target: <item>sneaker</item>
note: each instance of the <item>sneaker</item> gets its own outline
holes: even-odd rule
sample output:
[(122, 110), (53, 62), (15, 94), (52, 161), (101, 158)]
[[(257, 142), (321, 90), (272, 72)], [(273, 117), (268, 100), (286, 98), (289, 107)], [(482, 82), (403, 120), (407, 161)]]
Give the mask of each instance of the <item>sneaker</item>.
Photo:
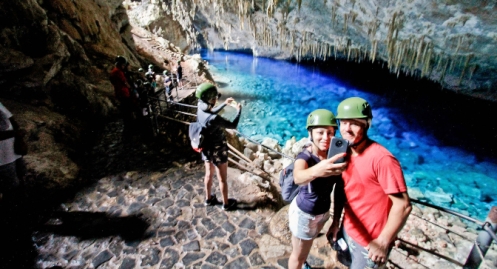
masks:
[(306, 262), (305, 261), (302, 267), (302, 269), (312, 269), (312, 267)]
[(207, 206), (212, 206), (218, 203), (217, 199), (215, 194), (211, 194), (211, 198), (206, 200), (205, 199), (204, 205)]
[(228, 204), (223, 204), (223, 206), (222, 207), (224, 211), (228, 211), (234, 209), (236, 207), (237, 201), (233, 199), (228, 199)]

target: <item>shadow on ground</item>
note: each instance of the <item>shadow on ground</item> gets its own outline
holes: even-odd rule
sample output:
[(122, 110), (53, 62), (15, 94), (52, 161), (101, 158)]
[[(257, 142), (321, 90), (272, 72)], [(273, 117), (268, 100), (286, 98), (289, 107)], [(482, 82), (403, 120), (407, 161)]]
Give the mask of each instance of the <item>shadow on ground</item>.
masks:
[(0, 237), (5, 248), (0, 256), (0, 268), (35, 268), (38, 255), (36, 247), (43, 244), (50, 234), (56, 234), (77, 237), (80, 241), (113, 236), (118, 236), (127, 241), (139, 241), (147, 238), (146, 230), (149, 226), (148, 221), (140, 215), (134, 215), (119, 217), (112, 214), (97, 212), (66, 212), (67, 209), (62, 208), (61, 204), (71, 200), (77, 193), (82, 191), (103, 177), (116, 174), (125, 175), (127, 171), (166, 171), (174, 162), (185, 163), (196, 159), (190, 148), (178, 148), (159, 137), (146, 139), (138, 132), (128, 140), (124, 141), (121, 134), (122, 130), (122, 122), (110, 122), (92, 149), (88, 149), (86, 156), (86, 163), (81, 165), (81, 180), (64, 188), (50, 189), (35, 181), (31, 181), (26, 184), (16, 193), (6, 194), (0, 202)]

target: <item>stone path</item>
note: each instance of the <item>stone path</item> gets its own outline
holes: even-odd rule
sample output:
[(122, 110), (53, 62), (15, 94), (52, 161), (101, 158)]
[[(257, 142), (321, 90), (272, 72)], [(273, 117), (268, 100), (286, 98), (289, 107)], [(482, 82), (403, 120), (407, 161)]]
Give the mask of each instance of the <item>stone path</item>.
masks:
[[(223, 211), (220, 205), (206, 207), (203, 203), (203, 173), (195, 169), (190, 170), (178, 168), (151, 174), (131, 173), (125, 178), (118, 176), (106, 177), (77, 195), (72, 202), (61, 204), (62, 212), (48, 221), (46, 225), (52, 227), (46, 231), (37, 232), (34, 238), (39, 254), (37, 264), (38, 268), (52, 268), (57, 265), (66, 268), (235, 268), (286, 268), (288, 250), (288, 245), (275, 246), (276, 239), (268, 236), (268, 225), (273, 210), (261, 208), (245, 210), (239, 209), (229, 212)], [(84, 240), (85, 236), (102, 236)]]

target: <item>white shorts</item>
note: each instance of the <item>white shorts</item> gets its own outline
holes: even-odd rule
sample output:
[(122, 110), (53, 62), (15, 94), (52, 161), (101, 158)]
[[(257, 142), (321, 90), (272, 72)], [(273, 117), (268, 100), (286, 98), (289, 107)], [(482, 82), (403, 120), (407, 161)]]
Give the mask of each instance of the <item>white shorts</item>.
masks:
[(312, 215), (304, 212), (297, 207), (296, 199), (294, 199), (290, 205), (289, 210), (289, 226), (290, 230), (295, 237), (303, 240), (310, 240), (315, 238), (319, 233), (330, 216), (330, 213), (328, 212), (318, 215)]

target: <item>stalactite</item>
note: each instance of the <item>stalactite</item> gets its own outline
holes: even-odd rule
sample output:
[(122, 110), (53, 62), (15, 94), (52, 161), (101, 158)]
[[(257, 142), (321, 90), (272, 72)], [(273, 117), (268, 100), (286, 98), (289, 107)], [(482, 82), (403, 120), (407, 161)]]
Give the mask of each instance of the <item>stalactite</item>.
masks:
[(377, 50), (377, 48), (378, 40), (374, 40), (372, 45), (371, 54), (370, 59), (371, 57), (373, 64), (375, 61)]
[(336, 14), (337, 8), (334, 4), (332, 7), (331, 14), (332, 29), (333, 28), (335, 27)]
[(451, 55), (449, 56), (450, 58), (449, 73), (452, 73), (454, 69), (456, 61), (456, 60), (453, 58), (458, 56), (455, 55)]
[(441, 74), (441, 76), (439, 82), (443, 85), (445, 78), (446, 72), (449, 65), (450, 59), (451, 58), (447, 58), (444, 66), (443, 67)]
[(348, 52), (347, 53), (347, 60), (348, 62), (350, 58), (351, 48), (351, 41), (349, 38), (347, 41), (347, 46), (346, 44)]
[(299, 13), (301, 9), (302, 0), (297, 0), (298, 8)]
[(351, 22), (352, 24), (356, 22), (355, 21), (358, 15), (356, 12), (352, 12), (352, 10), (349, 14), (351, 15)]
[(350, 1), (352, 4), (352, 9), (353, 9), (356, 3), (356, 0), (350, 0)]
[(421, 59), (423, 51), (423, 48), (425, 48), (425, 52), (427, 46), (423, 46), (424, 44), (424, 35), (422, 35), (419, 40), (418, 43), (417, 52), (414, 66), (417, 67), (420, 59)]
[(342, 30), (344, 33), (347, 32), (348, 26), (348, 18), (349, 14), (344, 14), (344, 25), (342, 29)]
[(474, 65), (469, 68), (470, 70), (470, 74), (468, 80), (468, 81), (472, 81), (471, 80), (474, 73), (478, 68), (478, 65)]
[(463, 66), (460, 77), (458, 84), (459, 85), (460, 85), (462, 81), (465, 74), (466, 70), (468, 67), (469, 63), (473, 57), (474, 55), (472, 54), (470, 54), (466, 56), (466, 60)]
[(388, 31), (386, 40), (387, 42), (388, 61), (389, 69), (391, 64), (393, 53), (394, 53), (395, 43), (395, 39), (393, 38), (395, 29), (395, 22), (397, 14), (398, 13), (394, 13), (391, 20)]

